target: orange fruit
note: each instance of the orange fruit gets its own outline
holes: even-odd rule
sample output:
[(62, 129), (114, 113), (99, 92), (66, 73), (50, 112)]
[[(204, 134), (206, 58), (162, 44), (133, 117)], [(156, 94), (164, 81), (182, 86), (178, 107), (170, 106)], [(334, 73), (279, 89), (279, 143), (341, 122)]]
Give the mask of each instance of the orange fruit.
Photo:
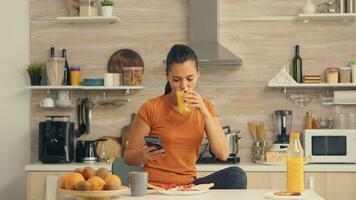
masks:
[(121, 183), (114, 180), (109, 180), (111, 181), (106, 182), (103, 189), (106, 190), (119, 190), (121, 187)]
[(85, 167), (81, 170), (81, 172), (82, 174), (86, 180), (95, 175), (95, 171), (92, 167), (88, 166), (87, 166)]
[(65, 188), (70, 190), (74, 190), (75, 188), (75, 184), (82, 181), (86, 181), (85, 180), (82, 174), (81, 174), (77, 172), (72, 172), (74, 173), (69, 173), (68, 176), (65, 176)]
[(121, 179), (116, 175), (107, 175), (104, 180), (106, 183), (110, 182), (111, 181), (120, 182), (121, 184)]
[(64, 189), (66, 189), (65, 184), (65, 182), (67, 178), (70, 174), (71, 173), (67, 173), (63, 175), (62, 175), (59, 180), (59, 188)]
[(102, 178), (103, 180), (109, 173), (107, 169), (108, 168), (102, 167), (100, 167), (96, 172), (96, 174), (95, 175)]
[(105, 181), (101, 178), (97, 176), (92, 176), (92, 177), (87, 180), (87, 181), (91, 186), (91, 190), (94, 191), (101, 191), (103, 188), (105, 184)]

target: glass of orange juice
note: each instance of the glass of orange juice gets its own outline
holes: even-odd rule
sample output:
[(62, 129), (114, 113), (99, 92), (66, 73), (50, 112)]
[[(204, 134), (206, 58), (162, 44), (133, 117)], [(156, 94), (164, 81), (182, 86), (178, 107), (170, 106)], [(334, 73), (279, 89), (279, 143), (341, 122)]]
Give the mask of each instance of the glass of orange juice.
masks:
[(191, 111), (192, 110), (188, 107), (187, 106), (184, 101), (185, 93), (186, 89), (182, 90), (178, 90), (176, 93), (177, 97), (178, 109), (180, 114), (189, 114)]

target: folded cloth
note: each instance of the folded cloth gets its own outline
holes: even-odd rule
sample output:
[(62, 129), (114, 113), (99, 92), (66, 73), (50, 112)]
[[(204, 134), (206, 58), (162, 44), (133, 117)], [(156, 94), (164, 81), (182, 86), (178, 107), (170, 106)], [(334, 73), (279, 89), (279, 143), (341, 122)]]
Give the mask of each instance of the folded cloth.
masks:
[(283, 67), (268, 83), (268, 86), (278, 85), (289, 84), (297, 84), (297, 83)]

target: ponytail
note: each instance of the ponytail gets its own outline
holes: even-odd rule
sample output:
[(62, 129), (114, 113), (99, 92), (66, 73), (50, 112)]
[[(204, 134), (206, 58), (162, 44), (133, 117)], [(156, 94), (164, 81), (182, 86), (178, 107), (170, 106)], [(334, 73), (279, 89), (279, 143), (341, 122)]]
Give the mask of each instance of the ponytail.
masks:
[(165, 90), (164, 95), (165, 95), (169, 94), (172, 90), (172, 89), (168, 81), (167, 82), (165, 86)]

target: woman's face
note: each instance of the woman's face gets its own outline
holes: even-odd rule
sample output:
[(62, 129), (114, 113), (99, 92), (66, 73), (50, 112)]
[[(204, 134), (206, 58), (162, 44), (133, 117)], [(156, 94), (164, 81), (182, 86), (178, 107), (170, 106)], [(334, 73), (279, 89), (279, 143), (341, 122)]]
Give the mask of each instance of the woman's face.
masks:
[(191, 60), (188, 60), (183, 63), (176, 63), (172, 65), (168, 73), (167, 78), (168, 81), (174, 93), (179, 90), (185, 90), (183, 89), (188, 88), (194, 90), (195, 90), (198, 78), (199, 78), (199, 73), (197, 70), (195, 61)]

